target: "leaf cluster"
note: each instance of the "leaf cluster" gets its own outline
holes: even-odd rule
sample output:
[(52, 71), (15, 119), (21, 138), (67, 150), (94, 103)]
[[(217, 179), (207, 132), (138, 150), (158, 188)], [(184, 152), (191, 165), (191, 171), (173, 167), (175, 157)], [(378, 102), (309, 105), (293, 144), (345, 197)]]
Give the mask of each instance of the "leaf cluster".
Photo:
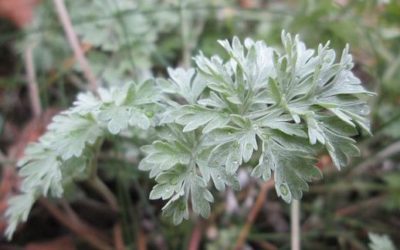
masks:
[(150, 80), (139, 83), (129, 83), (119, 88), (99, 89), (99, 97), (90, 93), (80, 94), (73, 107), (54, 118), (45, 135), (36, 143), (29, 146), (23, 159), (19, 162), (20, 174), (23, 178), (21, 194), (11, 199), (6, 215), (9, 221), (7, 233), (10, 238), (19, 222), (25, 221), (34, 201), (41, 195), (62, 196), (64, 182), (86, 177), (83, 173), (93, 172), (93, 156), (106, 135), (122, 135), (129, 127), (145, 130), (153, 127), (155, 140), (142, 148), (144, 156), (138, 167), (156, 181), (149, 198), (168, 200), (162, 211), (177, 224), (189, 217), (189, 208), (204, 217), (209, 215), (214, 197), (210, 190), (211, 184), (220, 192), (228, 186), (239, 190), (237, 171), (240, 166), (249, 166), (253, 176), (266, 180), (273, 176), (277, 194), (287, 202), (301, 198), (304, 191), (308, 190), (308, 182), (321, 176), (319, 169), (315, 166), (317, 153), (323, 149), (327, 150), (338, 169), (347, 165), (350, 157), (356, 156), (359, 152), (352, 137), (362, 131), (369, 133), (368, 110), (365, 100), (370, 93), (363, 88), (360, 81), (351, 71), (353, 63), (347, 46), (338, 58), (334, 50), (328, 48), (329, 44), (321, 45), (315, 50), (307, 48), (298, 38), (282, 32), (282, 49), (277, 49), (267, 46), (264, 42), (247, 39), (242, 44), (236, 36), (232, 41), (219, 41), (228, 56), (227, 61), (216, 55), (209, 58), (201, 53), (194, 58), (197, 67), (189, 69), (168, 69), (169, 79)]
[(153, 122), (152, 118), (147, 115), (152, 112), (159, 99), (158, 91), (150, 79), (140, 84), (132, 82), (125, 84), (122, 88), (99, 89), (99, 97), (89, 93), (83, 93), (78, 95), (73, 107), (55, 116), (46, 133), (36, 142), (31, 144), (26, 148), (24, 157), (17, 164), (22, 181), (20, 189), (21, 193), (9, 199), (9, 208), (4, 215), (9, 220), (6, 236), (11, 237), (18, 223), (25, 221), (34, 202), (41, 196), (61, 197), (66, 184), (74, 180), (83, 180), (92, 176), (95, 170), (94, 155), (102, 140), (109, 134), (116, 134), (131, 127), (146, 129), (150, 127)]

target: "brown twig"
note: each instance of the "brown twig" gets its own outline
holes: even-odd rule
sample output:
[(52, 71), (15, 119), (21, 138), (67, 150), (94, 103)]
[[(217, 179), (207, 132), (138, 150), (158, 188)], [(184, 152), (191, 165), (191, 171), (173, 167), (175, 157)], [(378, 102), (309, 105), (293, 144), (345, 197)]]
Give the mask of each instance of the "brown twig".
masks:
[(264, 241), (257, 241), (257, 244), (260, 245), (261, 248), (265, 250), (277, 250), (278, 248), (274, 245), (268, 242)]
[(118, 211), (118, 203), (114, 195), (110, 190), (104, 183), (104, 182), (100, 180), (100, 179), (96, 174), (93, 178), (89, 179), (89, 181), (88, 182), (95, 191), (99, 193), (98, 194), (102, 196), (102, 197), (113, 210)]
[(76, 34), (73, 28), (68, 12), (66, 8), (63, 0), (53, 0), (57, 14), (65, 32), (68, 40), (76, 58), (82, 68), (84, 74), (89, 84), (90, 89), (95, 93), (97, 92), (97, 83), (96, 78), (84, 54), (80, 45)]
[(78, 216), (73, 210), (67, 201), (63, 199), (61, 199), (61, 205), (65, 211), (66, 215), (72, 223), (78, 223), (78, 225), (81, 221)]
[(388, 158), (400, 153), (400, 141), (396, 141), (385, 148), (376, 154), (365, 161), (364, 161), (355, 167), (354, 167), (352, 173), (351, 171), (351, 175), (357, 175), (366, 172), (368, 168), (381, 161)]
[(245, 224), (240, 232), (239, 236), (234, 249), (237, 250), (242, 250), (245, 242), (252, 226), (258, 214), (261, 209), (267, 198), (268, 192), (274, 186), (274, 182), (272, 179), (262, 184), (261, 189), (254, 205), (249, 213)]
[[(97, 175), (94, 175), (90, 180), (89, 178), (89, 183), (102, 197), (107, 203), (114, 211), (118, 211), (119, 209), (118, 203), (117, 200), (114, 195), (106, 185), (100, 179)], [(119, 250), (123, 250), (125, 249), (124, 242), (122, 235), (121, 223), (117, 222), (116, 222), (113, 228), (113, 233), (114, 245), (115, 249)]]
[[(118, 222), (114, 224), (113, 229), (113, 236), (114, 246), (115, 250), (124, 250), (126, 249), (124, 243), (122, 233), (121, 226), (122, 225)], [(65, 200), (61, 200), (61, 204), (63, 207), (68, 216), (72, 221), (80, 223), (80, 220), (76, 213), (75, 213), (71, 207)], [(90, 200), (84, 200), (87, 202)], [(111, 208), (114, 210), (115, 210), (115, 208)]]
[(109, 243), (103, 240), (105, 236), (95, 231), (87, 225), (80, 221), (80, 223), (71, 223), (72, 221), (58, 208), (54, 205), (45, 199), (40, 199), (39, 201), (42, 206), (47, 209), (54, 218), (66, 227), (77, 235), (78, 235), (87, 242), (91, 245), (97, 249), (102, 250), (111, 250), (112, 248)]
[[(66, 72), (71, 69), (74, 65), (76, 63), (77, 59), (75, 55), (72, 56), (64, 60), (61, 65), (61, 70), (50, 75), (50, 76), (47, 81), (48, 83), (48, 85), (52, 85), (63, 73), (61, 72)], [(85, 55), (86, 53), (92, 49), (92, 45), (85, 43), (84, 42), (81, 46), (82, 53)], [(80, 85), (77, 87), (81, 89), (83, 87)]]
[(374, 206), (381, 205), (383, 201), (388, 197), (384, 195), (375, 197), (372, 198), (353, 205), (339, 209), (335, 212), (335, 216), (339, 217), (344, 216), (348, 216), (354, 214), (358, 212), (362, 209), (367, 208), (369, 209)]
[(114, 224), (113, 230), (113, 234), (114, 246), (116, 250), (124, 250), (126, 249), (124, 243), (122, 234), (121, 223), (118, 222)]
[(198, 220), (193, 230), (189, 244), (188, 250), (198, 250), (201, 241), (204, 224), (203, 220)]
[(32, 45), (28, 45), (24, 53), (24, 57), (26, 72), (26, 76), (28, 84), (29, 93), (32, 110), (35, 117), (38, 117), (42, 113), (42, 109), (41, 105), (40, 98), (37, 81), (36, 79), (36, 75), (33, 57), (33, 47)]
[(140, 250), (147, 250), (147, 236), (143, 230), (143, 229), (139, 227), (138, 231), (137, 240), (137, 249)]

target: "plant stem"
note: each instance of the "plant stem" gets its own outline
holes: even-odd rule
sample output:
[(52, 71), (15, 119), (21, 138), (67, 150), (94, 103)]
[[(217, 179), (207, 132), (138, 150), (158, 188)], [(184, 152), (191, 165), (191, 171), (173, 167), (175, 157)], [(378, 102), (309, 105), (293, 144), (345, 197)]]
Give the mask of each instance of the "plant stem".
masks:
[(340, 209), (335, 212), (335, 216), (339, 217), (350, 216), (358, 212), (364, 208), (370, 211), (380, 205), (388, 198), (387, 195), (382, 195), (374, 197), (373, 197), (369, 199)]
[(367, 169), (375, 164), (376, 164), (397, 154), (400, 152), (400, 140), (399, 140), (395, 142), (386, 147), (382, 150), (370, 157), (366, 160), (354, 167), (350, 174), (350, 176), (359, 175), (359, 174), (367, 172)]
[(49, 202), (45, 199), (40, 199), (39, 201), (41, 205), (47, 209), (54, 218), (77, 235), (83, 239), (96, 249), (103, 250), (111, 250), (112, 248), (107, 242), (103, 240), (104, 236), (99, 234), (90, 227), (81, 221), (78, 222), (74, 219), (69, 218), (63, 213), (54, 205)]
[(97, 191), (112, 209), (117, 211), (118, 209), (118, 205), (117, 200), (114, 195), (110, 190), (98, 176), (96, 175), (95, 177), (89, 180), (90, 185)]
[(189, 243), (188, 250), (195, 250), (199, 249), (200, 244), (204, 228), (204, 222), (201, 218), (200, 220), (197, 220), (193, 229), (190, 239)]
[(298, 200), (293, 200), (291, 204), (291, 250), (299, 250), (301, 249), (300, 240), (300, 201)]
[(123, 240), (122, 231), (121, 223), (119, 221), (117, 224), (116, 222), (113, 228), (113, 234), (115, 250), (122, 250), (126, 249), (125, 245)]
[(242, 249), (247, 238), (249, 234), (251, 228), (258, 214), (265, 202), (267, 198), (268, 192), (270, 189), (274, 187), (274, 182), (271, 178), (271, 180), (264, 182), (254, 205), (249, 213), (245, 224), (241, 230), (240, 234), (239, 235), (234, 249), (236, 250), (240, 250)]
[(89, 175), (88, 182), (91, 187), (101, 195), (101, 196), (113, 210), (118, 211), (118, 203), (116, 198), (112, 192), (111, 191), (98, 176), (97, 171), (97, 162), (98, 154), (100, 150), (103, 140), (98, 140), (94, 146), (94, 154), (90, 161), (89, 166)]
[(35, 117), (37, 117), (42, 113), (42, 109), (41, 105), (40, 98), (37, 81), (33, 57), (33, 46), (29, 44), (25, 50), (24, 56), (26, 72), (26, 77), (27, 77), (29, 93), (32, 110)]
[(83, 52), (79, 42), (76, 34), (73, 28), (71, 20), (67, 10), (65, 6), (64, 0), (53, 0), (57, 14), (62, 25), (65, 33), (76, 58), (82, 68), (83, 73), (85, 77), (89, 84), (89, 88), (95, 93), (97, 93), (97, 83), (96, 78)]
[[(101, 196), (114, 211), (119, 211), (119, 207), (117, 199), (115, 196), (103, 181), (98, 177), (97, 170), (97, 164), (98, 154), (101, 148), (103, 141), (104, 140), (100, 140), (95, 143), (94, 149), (94, 155), (91, 160), (89, 167), (89, 177), (88, 182), (91, 187)], [(116, 250), (122, 250), (125, 248), (122, 233), (121, 224), (118, 220), (113, 227), (113, 232), (114, 246)]]

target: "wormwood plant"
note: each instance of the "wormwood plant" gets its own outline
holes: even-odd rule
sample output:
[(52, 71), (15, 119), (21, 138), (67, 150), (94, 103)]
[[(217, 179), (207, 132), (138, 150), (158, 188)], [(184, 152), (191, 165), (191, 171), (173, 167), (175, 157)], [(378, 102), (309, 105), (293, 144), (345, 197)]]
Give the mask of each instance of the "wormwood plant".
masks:
[[(125, 79), (131, 79), (133, 75), (138, 79), (144, 79), (151, 75), (152, 58), (160, 57), (164, 61), (156, 45), (162, 45), (159, 41), (169, 40), (159, 38), (168, 36), (181, 27), (178, 13), (181, 0), (76, 0), (67, 2), (67, 7), (74, 23), (74, 29), (84, 43), (90, 44), (93, 48), (88, 50), (87, 56), (96, 75), (101, 75), (101, 80), (109, 85), (115, 85), (120, 86)], [(18, 53), (22, 51), (28, 46), (34, 45), (34, 60), (37, 71), (49, 72), (59, 60), (67, 58), (70, 54), (68, 44), (62, 31), (54, 29), (53, 25), (58, 22), (58, 17), (52, 9), (52, 1), (44, 1), (37, 9), (38, 13), (25, 31), (29, 35), (24, 39), (16, 44), (15, 49)], [(200, 20), (205, 21), (210, 12), (205, 10), (205, 6), (212, 6), (213, 0), (202, 1), (186, 0), (184, 8), (190, 9), (192, 14), (186, 18), (188, 23), (193, 23)], [(157, 6), (164, 11), (154, 11), (154, 6)], [(217, 1), (222, 4), (222, 0)]]
[(247, 38), (243, 44), (235, 37), (230, 44), (227, 40), (219, 42), (228, 54), (227, 61), (216, 55), (209, 58), (201, 53), (194, 58), (197, 67), (189, 69), (168, 69), (169, 79), (148, 80), (140, 83), (127, 83), (122, 87), (100, 88), (97, 95), (90, 93), (80, 93), (71, 108), (54, 117), (46, 133), (35, 143), (29, 145), (22, 160), (18, 164), (22, 181), (20, 194), (10, 199), (6, 216), (9, 223), (6, 234), (11, 238), (18, 224), (26, 220), (33, 204), (41, 196), (61, 197), (65, 183), (78, 179), (96, 178), (95, 156), (104, 138), (111, 135), (117, 136), (129, 130), (146, 130), (157, 139), (141, 149), (145, 156), (140, 162), (139, 169), (149, 172), (150, 178), (154, 178), (156, 183), (150, 194), (150, 198), (168, 200), (163, 209), (164, 214), (171, 217), (176, 224), (189, 217), (189, 202), (194, 213), (208, 217), (213, 196), (209, 189), (212, 184), (217, 190), (223, 191), (227, 185), (235, 189), (240, 189), (236, 174), (239, 166), (248, 166), (253, 176), (267, 180), (273, 175), (277, 194), (287, 202), (300, 198), (312, 179), (321, 177), (320, 171), (314, 166), (316, 154), (321, 150), (326, 149), (338, 169), (346, 165), (350, 157), (360, 153), (351, 137), (363, 131), (369, 134), (368, 108), (364, 98), (372, 93), (365, 90), (351, 71), (353, 63), (346, 46), (339, 58), (327, 44), (319, 46), (317, 50), (307, 49), (299, 37), (282, 32), (282, 50), (271, 48), (261, 41), (255, 42)]

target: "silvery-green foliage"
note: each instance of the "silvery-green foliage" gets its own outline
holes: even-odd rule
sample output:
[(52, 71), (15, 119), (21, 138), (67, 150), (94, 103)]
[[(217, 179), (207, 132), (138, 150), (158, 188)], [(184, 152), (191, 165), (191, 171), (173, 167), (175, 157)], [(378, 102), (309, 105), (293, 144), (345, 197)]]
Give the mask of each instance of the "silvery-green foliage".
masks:
[(154, 81), (149, 80), (138, 84), (131, 82), (119, 88), (99, 89), (99, 98), (90, 93), (79, 94), (74, 106), (54, 117), (52, 122), (48, 127), (48, 131), (35, 143), (30, 144), (25, 151), (24, 157), (18, 162), (19, 174), (22, 178), (21, 193), (9, 200), (9, 206), (5, 215), (9, 223), (6, 234), (10, 238), (19, 223), (25, 221), (34, 202), (41, 196), (61, 197), (63, 193), (63, 186), (70, 181), (78, 179), (85, 179), (90, 168), (90, 161), (92, 160), (95, 146), (108, 134), (116, 134), (130, 128), (146, 129), (153, 125), (153, 113), (157, 108), (160, 97), (158, 89)]
[[(75, 0), (66, 2), (67, 7), (70, 14), (74, 28), (81, 41), (92, 46), (87, 56), (95, 73), (102, 76), (101, 80), (111, 85), (118, 85), (121, 81), (126, 79), (126, 75), (134, 70), (137, 75), (145, 75), (151, 66), (151, 58), (156, 49), (156, 43), (159, 36), (179, 27), (179, 15), (174, 11), (154, 11), (154, 6), (161, 8), (167, 8), (171, 5), (165, 0)], [(33, 47), (34, 60), (36, 69), (47, 71), (54, 68), (60, 60), (64, 60), (72, 55), (62, 29), (57, 30), (52, 26), (60, 22), (50, 0), (37, 6), (35, 16), (31, 23), (25, 28), (26, 36), (17, 43), (16, 50), (21, 53), (27, 46)]]
[(154, 177), (157, 183), (149, 198), (169, 200), (164, 209), (164, 213), (173, 217), (173, 222), (178, 223), (188, 215), (189, 200), (195, 213), (207, 216), (209, 212), (209, 203), (214, 199), (205, 188), (210, 181), (219, 190), (223, 190), (226, 185), (238, 188), (236, 174), (240, 165), (250, 165), (250, 159), (256, 162), (251, 175), (267, 180), (273, 176), (275, 183), (277, 194), (287, 202), (301, 198), (303, 191), (309, 190), (307, 182), (322, 176), (319, 170), (315, 165), (317, 152), (323, 148), (327, 150), (338, 169), (348, 164), (350, 157), (358, 155), (359, 152), (352, 137), (362, 130), (369, 133), (368, 110), (365, 97), (371, 94), (363, 88), (359, 80), (351, 71), (353, 66), (352, 57), (348, 53), (348, 47), (337, 57), (335, 51), (328, 48), (329, 44), (321, 45), (315, 50), (306, 48), (305, 44), (295, 37), (283, 32), (282, 37), (283, 48), (280, 50), (269, 47), (262, 41), (255, 42), (247, 38), (243, 44), (236, 37), (230, 42), (226, 40), (219, 42), (230, 57), (225, 61), (219, 56), (206, 57), (201, 53), (195, 57), (196, 69), (184, 69), (169, 70), (170, 81), (159, 79), (160, 85), (165, 93), (175, 97), (167, 103), (171, 106), (161, 116), (161, 124), (165, 124), (159, 140), (143, 148), (147, 156), (141, 162), (140, 169), (150, 171), (150, 177)]
[(154, 128), (156, 140), (141, 149), (145, 155), (139, 164), (139, 169), (147, 171), (156, 183), (150, 194), (150, 199), (168, 200), (163, 209), (164, 215), (172, 217), (173, 222), (177, 224), (189, 217), (189, 208), (204, 217), (209, 215), (214, 197), (208, 188), (212, 185), (221, 192), (227, 187), (240, 188), (237, 176), (238, 169), (242, 164), (251, 167), (252, 176), (267, 180), (274, 177), (277, 194), (287, 202), (301, 198), (304, 191), (308, 190), (308, 182), (322, 176), (315, 166), (315, 156), (322, 149), (326, 149), (339, 169), (348, 164), (349, 158), (359, 153), (352, 137), (362, 131), (369, 133), (368, 110), (365, 100), (370, 93), (363, 88), (359, 80), (351, 71), (353, 64), (347, 46), (338, 58), (334, 50), (328, 48), (328, 44), (319, 46), (317, 50), (307, 49), (299, 39), (282, 32), (283, 49), (279, 50), (269, 47), (263, 42), (246, 39), (243, 44), (236, 37), (231, 41), (219, 41), (229, 56), (225, 62), (220, 56), (206, 57), (201, 53), (194, 58), (197, 67), (190, 69), (167, 69), (171, 78), (145, 81), (138, 84), (129, 83), (124, 86), (98, 90), (99, 97), (90, 93), (80, 94), (73, 107), (55, 117), (46, 134), (27, 148), (24, 158), (19, 162), (20, 174), (23, 178), (21, 194), (11, 199), (6, 215), (9, 221), (7, 236), (11, 236), (17, 224), (25, 220), (34, 201), (41, 195), (62, 196), (64, 182), (84, 177), (93, 158), (93, 151), (106, 134), (117, 135), (131, 127), (142, 129)]
[[(130, 44), (136, 44), (136, 48), (141, 46), (148, 48), (154, 44), (157, 33), (150, 30), (151, 26), (151, 19), (147, 18), (140, 10), (141, 1), (119, 0), (108, 0), (94, 1), (91, 0), (87, 1), (74, 1), (70, 3), (71, 12), (74, 16), (74, 20), (85, 20), (76, 25), (77, 33), (81, 35), (84, 41), (95, 46), (100, 48), (105, 51), (117, 51), (122, 49)], [(139, 51), (130, 51), (134, 53)]]
[[(118, 85), (133, 75), (138, 79), (144, 79), (151, 75), (152, 59), (157, 52), (156, 46), (165, 41), (169, 41), (175, 38), (158, 39), (162, 36), (167, 36), (180, 31), (180, 0), (75, 0), (66, 2), (67, 8), (71, 16), (74, 29), (82, 42), (93, 47), (86, 53), (93, 70), (103, 82), (112, 85)], [(63, 30), (55, 30), (53, 25), (60, 23), (51, 1), (47, 1), (37, 6), (36, 14), (33, 20), (26, 28), (26, 37), (18, 42), (15, 49), (20, 53), (28, 46), (33, 47), (34, 62), (37, 69), (47, 71), (54, 68), (60, 60), (64, 60), (72, 55)], [(185, 22), (201, 27), (198, 23), (207, 21), (210, 11), (206, 7), (225, 4), (226, 0), (210, 1), (185, 0), (183, 8), (188, 9)], [(196, 41), (195, 34), (190, 33), (190, 40)], [(157, 5), (158, 11), (153, 7)]]
[(213, 201), (213, 196), (207, 188), (208, 181), (212, 180), (217, 189), (221, 191), (224, 190), (226, 185), (235, 187), (238, 190), (239, 185), (236, 177), (228, 172), (223, 166), (209, 165), (208, 160), (210, 153), (207, 148), (203, 146), (202, 136), (192, 131), (184, 132), (183, 126), (176, 124), (169, 124), (164, 127), (160, 128), (159, 133), (160, 140), (155, 141), (152, 145), (144, 146), (143, 149), (147, 156), (140, 162), (139, 169), (146, 171), (150, 171), (150, 177), (155, 179), (157, 183), (154, 187), (150, 194), (150, 199), (161, 199), (170, 201), (163, 208), (164, 214), (172, 216), (173, 222), (177, 224), (181, 222), (183, 218), (187, 219), (189, 214), (188, 209), (190, 200), (194, 212), (203, 216), (207, 217), (210, 211), (210, 207), (209, 203)]
[[(96, 72), (103, 75), (108, 83), (113, 84), (116, 82), (115, 78), (126, 80), (123, 76), (128, 75), (133, 72), (141, 79), (152, 66), (151, 64), (152, 56), (156, 53), (156, 45), (160, 42), (158, 38), (163, 35), (180, 30), (180, 17), (179, 13), (180, 3), (184, 3), (182, 7), (190, 9), (186, 18), (185, 22), (190, 23), (195, 23), (200, 21), (206, 20), (208, 11), (204, 8), (216, 2), (209, 0), (205, 1), (187, 0), (183, 1), (177, 0), (75, 0), (67, 3), (73, 19), (77, 21), (74, 27), (77, 33), (85, 43), (92, 45), (98, 49), (96, 52), (90, 51), (89, 58)], [(222, 4), (223, 1), (217, 0)], [(153, 7), (157, 6), (158, 10)], [(112, 63), (112, 67), (108, 66)]]
[[(68, 2), (68, 6), (73, 19), (76, 20), (75, 30), (84, 42), (92, 45), (98, 49), (97, 54), (107, 55), (106, 57), (96, 56), (94, 63), (99, 73), (110, 68), (114, 71), (121, 72), (120, 78), (133, 70), (139, 72), (151, 68), (151, 55), (155, 50), (155, 43), (160, 31), (155, 27), (152, 16), (148, 16), (142, 12), (141, 1), (137, 0), (132, 1), (128, 0), (77, 0)], [(111, 61), (114, 67), (107, 67)]]
[(31, 48), (35, 67), (38, 72), (42, 71), (46, 72), (52, 69), (60, 62), (60, 58), (64, 59), (70, 57), (71, 52), (62, 30), (58, 30), (49, 28), (58, 20), (56, 14), (52, 9), (53, 7), (51, 1), (45, 1), (36, 7), (35, 8), (35, 15), (33, 19), (28, 25), (24, 27), (25, 36), (21, 40), (17, 40), (14, 45), (14, 48), (18, 54), (22, 54), (26, 48)]
[(370, 238), (369, 248), (372, 250), (395, 250), (396, 248), (390, 238), (386, 235), (380, 235), (372, 233), (369, 233), (369, 240)]

